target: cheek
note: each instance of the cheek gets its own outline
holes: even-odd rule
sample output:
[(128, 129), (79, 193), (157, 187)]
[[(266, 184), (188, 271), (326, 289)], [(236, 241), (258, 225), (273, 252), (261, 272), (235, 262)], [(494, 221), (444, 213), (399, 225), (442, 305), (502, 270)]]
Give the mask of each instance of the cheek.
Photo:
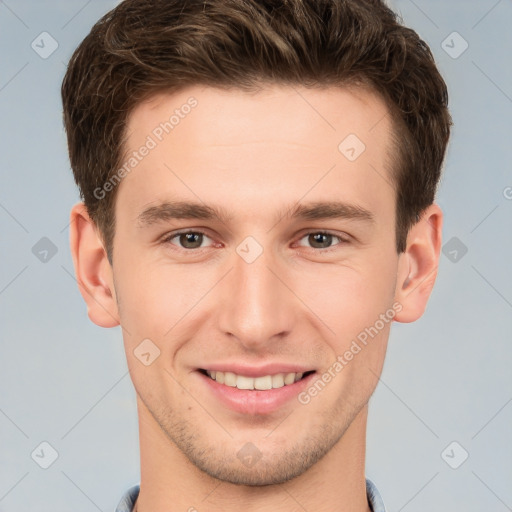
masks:
[(355, 337), (366, 328), (371, 326), (392, 306), (394, 295), (396, 269), (390, 259), (386, 262), (383, 258), (366, 262), (362, 265), (355, 266), (327, 265), (323, 266), (319, 265), (313, 273), (304, 269), (296, 277), (296, 288), (297, 294), (308, 308), (316, 315), (323, 326), (322, 330), (326, 330), (329, 339), (335, 339), (335, 344), (340, 344), (337, 348), (342, 349), (347, 342)]
[(215, 283), (216, 274), (212, 275), (212, 269), (204, 269), (200, 273), (198, 267), (191, 265), (174, 265), (158, 263), (145, 262), (140, 258), (141, 263), (136, 266), (119, 265), (116, 280), (116, 290), (119, 300), (119, 311), (123, 325), (129, 332), (132, 338), (148, 338), (163, 341), (170, 336), (175, 326), (181, 330), (197, 312), (196, 309), (202, 300)]

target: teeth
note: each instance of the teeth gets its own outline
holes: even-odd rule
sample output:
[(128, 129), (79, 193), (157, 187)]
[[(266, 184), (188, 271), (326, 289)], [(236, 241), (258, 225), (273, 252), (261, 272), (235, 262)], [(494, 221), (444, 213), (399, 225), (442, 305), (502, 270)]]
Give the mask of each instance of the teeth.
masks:
[(224, 384), (231, 387), (236, 387), (237, 377), (234, 373), (230, 372), (225, 372), (224, 375)]
[(303, 373), (283, 373), (272, 375), (268, 375), (256, 378), (239, 375), (237, 375), (231, 372), (211, 371), (207, 370), (207, 374), (214, 380), (221, 384), (245, 390), (265, 390), (281, 388), (286, 385), (290, 385), (299, 380), (303, 377)]
[(272, 387), (275, 388), (279, 388), (284, 386), (284, 378), (283, 374), (272, 375)]
[(285, 385), (289, 385), (295, 382), (295, 373), (289, 373), (285, 375), (284, 379), (284, 383)]
[(273, 388), (272, 380), (272, 376), (268, 375), (267, 376), (259, 377), (254, 379), (254, 388), (258, 390), (268, 390)]
[(235, 384), (238, 389), (254, 389), (255, 380), (256, 379), (243, 376), (237, 376), (236, 379)]

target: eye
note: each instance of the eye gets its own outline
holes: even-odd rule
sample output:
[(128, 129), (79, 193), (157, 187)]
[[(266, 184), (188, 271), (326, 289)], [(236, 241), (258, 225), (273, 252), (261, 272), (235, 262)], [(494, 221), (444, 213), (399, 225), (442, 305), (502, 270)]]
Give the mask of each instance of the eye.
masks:
[[(165, 237), (161, 243), (175, 245), (180, 249), (187, 250), (199, 249), (213, 245), (213, 240), (201, 231), (192, 231), (184, 231), (172, 233)], [(305, 239), (311, 248), (320, 250), (320, 252), (327, 252), (339, 245), (349, 243), (348, 239), (332, 233), (324, 231), (312, 231), (304, 235), (299, 241), (299, 246), (304, 246), (301, 241)], [(207, 240), (211, 242), (207, 245), (202, 245)], [(337, 240), (339, 243), (332, 243)]]
[(312, 248), (317, 249), (329, 249), (333, 247), (333, 239), (337, 239), (339, 243), (334, 245), (339, 245), (350, 242), (349, 240), (338, 235), (333, 234), (328, 232), (320, 231), (314, 231), (305, 234), (299, 241), (306, 239)]
[[(178, 245), (179, 248), (184, 249), (199, 249), (205, 239), (212, 241), (206, 234), (200, 231), (182, 231), (184, 232), (173, 233), (163, 239), (161, 243), (169, 243), (173, 245)], [(172, 241), (175, 239), (177, 239), (177, 244)]]

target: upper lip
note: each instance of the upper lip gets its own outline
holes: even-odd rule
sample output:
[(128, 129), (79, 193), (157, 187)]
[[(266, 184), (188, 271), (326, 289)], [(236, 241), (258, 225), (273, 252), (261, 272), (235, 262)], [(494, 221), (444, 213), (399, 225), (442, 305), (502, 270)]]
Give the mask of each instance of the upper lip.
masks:
[(303, 373), (314, 370), (311, 367), (297, 364), (279, 363), (269, 363), (259, 366), (251, 366), (239, 363), (214, 363), (201, 367), (200, 369), (210, 371), (231, 372), (241, 376), (254, 377), (259, 377), (269, 375), (273, 375), (281, 373)]

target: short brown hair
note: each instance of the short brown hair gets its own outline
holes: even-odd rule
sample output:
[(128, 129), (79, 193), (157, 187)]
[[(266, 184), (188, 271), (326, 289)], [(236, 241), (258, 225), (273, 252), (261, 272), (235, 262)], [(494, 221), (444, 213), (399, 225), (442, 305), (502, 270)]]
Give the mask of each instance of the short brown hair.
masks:
[(125, 0), (96, 23), (72, 56), (62, 86), (62, 95), (71, 166), (83, 200), (91, 217), (99, 229), (111, 263), (115, 225), (115, 189), (100, 200), (94, 192), (112, 177), (121, 164), (127, 119), (136, 104), (162, 91), (174, 92), (198, 84), (222, 88), (257, 89), (267, 83), (274, 83), (318, 87), (354, 85), (368, 87), (379, 94), (387, 104), (393, 120), (393, 142), (396, 151), (391, 174), (396, 191), (396, 248), (399, 253), (405, 251), (407, 234), (424, 209), (433, 203), (452, 124), (448, 108), (447, 87), (437, 68), (427, 44), (411, 29), (404, 27), (396, 14), (379, 0)]

